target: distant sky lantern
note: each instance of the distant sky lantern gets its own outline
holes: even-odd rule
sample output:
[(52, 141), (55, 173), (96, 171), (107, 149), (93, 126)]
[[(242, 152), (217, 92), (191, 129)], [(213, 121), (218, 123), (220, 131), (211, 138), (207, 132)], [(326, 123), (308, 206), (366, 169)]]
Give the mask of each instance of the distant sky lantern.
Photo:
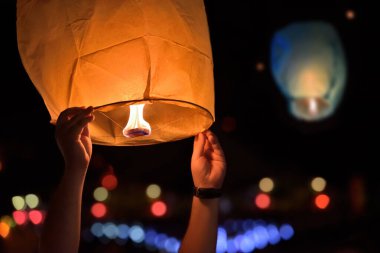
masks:
[(55, 123), (59, 114), (68, 107), (79, 106), (94, 106), (96, 119), (89, 125), (94, 144), (118, 146), (139, 145), (147, 145), (187, 138), (210, 127), (214, 121), (214, 87), (212, 54), (206, 14), (203, 0), (170, 0), (166, 1), (154, 0), (131, 1), (119, 0), (96, 1), (54, 0), (32, 3), (26, 0), (17, 0), (17, 39), (19, 52), (26, 71), (43, 99), (51, 117), (51, 123)]
[(276, 32), (272, 40), (271, 55), (271, 61), (272, 73), (278, 86), (287, 99), (290, 112), (295, 117), (301, 120), (310, 121), (315, 121), (324, 119), (334, 113), (341, 99), (344, 89), (346, 81), (346, 62), (342, 46), (337, 33), (331, 25), (325, 22), (313, 21), (315, 22), (303, 22), (291, 24)]

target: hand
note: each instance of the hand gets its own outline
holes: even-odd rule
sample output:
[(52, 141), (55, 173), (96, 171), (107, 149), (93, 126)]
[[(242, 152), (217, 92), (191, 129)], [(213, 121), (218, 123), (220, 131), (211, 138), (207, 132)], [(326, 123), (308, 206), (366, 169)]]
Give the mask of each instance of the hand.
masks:
[(74, 107), (64, 110), (59, 116), (57, 122), (55, 134), (56, 141), (65, 161), (67, 169), (72, 168), (82, 170), (82, 172), (86, 172), (92, 155), (92, 144), (88, 127), (88, 123), (94, 120), (93, 109), (92, 107), (85, 108), (83, 107)]
[(200, 133), (195, 137), (194, 142), (193, 152), (191, 162), (191, 167), (194, 184), (196, 187), (207, 188), (221, 188), (223, 183), (226, 171), (226, 163), (224, 153), (222, 149), (216, 136), (209, 129), (206, 132)]

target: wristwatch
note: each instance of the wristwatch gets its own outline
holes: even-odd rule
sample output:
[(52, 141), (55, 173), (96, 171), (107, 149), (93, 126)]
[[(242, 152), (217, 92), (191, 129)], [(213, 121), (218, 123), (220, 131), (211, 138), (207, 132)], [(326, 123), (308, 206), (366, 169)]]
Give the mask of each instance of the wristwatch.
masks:
[(193, 190), (193, 195), (201, 199), (205, 199), (218, 198), (221, 196), (221, 189), (211, 188), (204, 188), (194, 187)]

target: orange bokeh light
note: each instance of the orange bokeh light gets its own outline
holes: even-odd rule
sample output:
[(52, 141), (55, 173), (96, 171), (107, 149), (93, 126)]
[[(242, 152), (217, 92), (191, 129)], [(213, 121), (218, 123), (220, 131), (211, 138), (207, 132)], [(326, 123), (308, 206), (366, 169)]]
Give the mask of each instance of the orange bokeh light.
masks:
[(348, 20), (352, 20), (355, 19), (355, 15), (356, 16), (354, 11), (350, 9), (346, 11), (346, 17)]
[(314, 201), (316, 206), (320, 209), (326, 209), (330, 202), (330, 197), (328, 195), (324, 194), (320, 194), (316, 196), (315, 201)]
[(0, 222), (0, 236), (4, 238), (6, 238), (9, 234), (10, 230), (10, 226), (6, 223), (4, 222)]

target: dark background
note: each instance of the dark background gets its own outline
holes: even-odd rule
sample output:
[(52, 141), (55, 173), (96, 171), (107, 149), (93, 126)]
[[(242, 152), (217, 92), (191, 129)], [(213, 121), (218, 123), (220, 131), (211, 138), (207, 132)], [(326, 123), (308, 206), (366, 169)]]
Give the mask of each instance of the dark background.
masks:
[[(217, 134), (225, 151), (228, 164), (228, 170), (224, 185), (224, 196), (230, 200), (232, 209), (220, 215), (221, 224), (228, 219), (260, 218), (279, 222), (289, 222), (295, 228), (295, 236), (291, 240), (260, 250), (266, 252), (379, 252), (380, 248), (376, 240), (379, 233), (379, 202), (380, 196), (378, 171), (380, 167), (378, 155), (379, 131), (379, 63), (378, 14), (372, 1), (229, 1), (205, 0), (213, 51), (216, 105), (216, 120), (211, 129)], [(1, 7), (3, 21), (1, 26), (2, 60), (0, 134), (0, 216), (12, 214), (13, 208), (11, 202), (12, 196), (34, 193), (41, 197), (42, 208), (46, 209), (51, 193), (59, 181), (63, 167), (63, 162), (54, 140), (54, 127), (48, 123), (50, 118), (42, 99), (30, 81), (21, 63), (17, 48), (15, 20), (15, 1), (9, 1)], [(83, 226), (88, 228), (94, 220), (89, 216), (89, 207), (93, 203), (92, 190), (99, 185), (101, 176), (112, 167), (119, 181), (118, 187), (111, 193), (112, 197), (109, 203), (110, 218), (129, 222), (138, 221), (144, 224), (152, 224), (180, 239), (186, 227), (191, 200), (192, 181), (190, 171), (190, 160), (192, 149), (192, 138), (176, 142), (142, 147), (116, 147), (94, 146), (93, 159), (87, 176), (84, 194), (84, 213)], [(348, 78), (342, 101), (334, 115), (323, 121), (311, 123), (297, 120), (288, 114), (285, 99), (277, 88), (271, 75), (269, 58), (271, 37), (275, 31), (292, 21), (323, 20), (331, 23), (340, 35), (347, 59)], [(169, 214), (160, 220), (150, 217), (148, 203), (144, 198), (144, 188), (151, 183), (158, 183), (163, 189), (163, 198), (169, 201)], [(266, 176), (273, 178), (276, 184), (272, 197), (272, 207), (264, 211), (254, 208), (251, 198), (258, 192), (257, 185), (260, 179)], [(324, 211), (317, 210), (313, 204), (313, 193), (308, 185), (314, 176), (323, 176), (327, 182), (326, 192), (331, 198), (330, 206)], [(365, 204), (358, 210), (353, 207), (352, 185), (355, 180), (363, 184)], [(356, 18), (349, 21), (344, 14), (349, 9), (355, 10)], [(264, 63), (264, 71), (258, 71), (256, 67), (257, 63)], [(0, 252), (5, 241), (0, 238)], [(134, 253), (133, 244), (128, 246), (129, 250)], [(89, 247), (90, 243), (84, 243), (83, 248)], [(38, 229), (33, 228), (34, 233), (38, 235)], [(94, 248), (98, 242), (92, 242)]]

